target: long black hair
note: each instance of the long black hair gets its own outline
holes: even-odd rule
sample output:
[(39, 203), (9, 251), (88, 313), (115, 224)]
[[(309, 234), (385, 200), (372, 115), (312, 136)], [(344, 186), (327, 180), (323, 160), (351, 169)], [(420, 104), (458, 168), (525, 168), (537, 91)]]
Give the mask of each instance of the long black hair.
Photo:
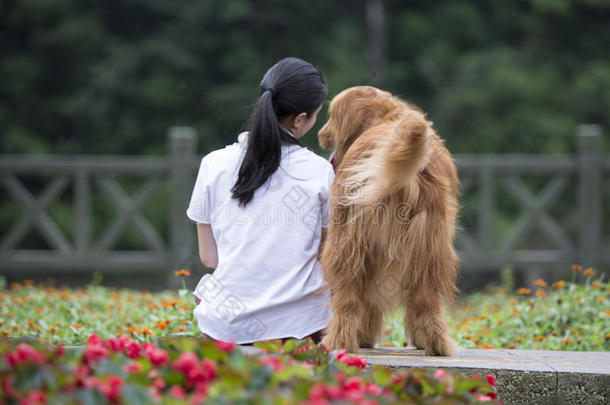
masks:
[(237, 180), (232, 189), (232, 197), (238, 199), (241, 205), (245, 206), (253, 197), (254, 193), (279, 168), (281, 157), (281, 146), (285, 144), (293, 144), (304, 146), (297, 140), (283, 130), (280, 123), (287, 117), (294, 116), (304, 112), (309, 116), (321, 105), (328, 92), (327, 87), (320, 72), (311, 64), (295, 57), (290, 57), (281, 60), (271, 67), (265, 74), (260, 84), (260, 93), (246, 128), (249, 132), (246, 152), (240, 167)]

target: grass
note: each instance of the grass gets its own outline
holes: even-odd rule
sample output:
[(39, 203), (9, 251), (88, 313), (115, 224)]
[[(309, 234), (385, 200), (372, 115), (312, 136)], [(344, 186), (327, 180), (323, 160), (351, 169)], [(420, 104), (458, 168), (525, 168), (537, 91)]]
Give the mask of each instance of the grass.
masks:
[[(592, 351), (610, 351), (610, 308), (609, 301), (610, 285), (601, 278), (594, 279), (596, 271), (575, 266), (573, 281), (558, 281), (549, 284), (538, 279), (533, 287), (514, 290), (500, 287), (463, 297), (448, 312), (448, 319), (453, 337), (462, 348), (493, 348)], [(198, 336), (199, 332), (193, 315), (194, 303), (191, 293), (181, 297), (177, 291), (154, 293), (94, 286), (76, 289), (46, 287), (26, 281), (21, 283), (12, 283), (7, 290), (0, 291), (0, 336), (31, 336), (43, 342), (68, 344), (84, 344), (88, 336), (96, 332), (102, 339), (125, 334), (138, 341), (150, 341), (168, 335)], [(405, 340), (402, 324), (402, 315), (399, 311), (386, 320), (382, 346), (404, 346)]]

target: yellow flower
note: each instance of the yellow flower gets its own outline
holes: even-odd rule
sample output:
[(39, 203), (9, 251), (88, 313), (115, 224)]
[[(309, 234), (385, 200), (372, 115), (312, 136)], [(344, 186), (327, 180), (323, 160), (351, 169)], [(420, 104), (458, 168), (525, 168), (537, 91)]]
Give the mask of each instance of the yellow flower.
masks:
[(595, 275), (596, 273), (596, 271), (592, 268), (590, 267), (583, 271), (583, 274), (587, 277), (591, 277)]
[(517, 291), (518, 294), (525, 295), (529, 295), (531, 292), (532, 291), (528, 288), (519, 288)]
[(582, 266), (578, 264), (572, 264), (571, 269), (574, 271), (580, 272), (582, 270)]
[(558, 280), (560, 281), (555, 282), (552, 284), (552, 288), (558, 290), (556, 289), (560, 289), (566, 286), (566, 282), (562, 280)]
[(534, 281), (533, 284), (539, 287), (546, 287), (548, 283), (541, 279), (538, 279)]
[(535, 296), (538, 297), (544, 297), (546, 294), (544, 290), (538, 290), (537, 292), (536, 290)]

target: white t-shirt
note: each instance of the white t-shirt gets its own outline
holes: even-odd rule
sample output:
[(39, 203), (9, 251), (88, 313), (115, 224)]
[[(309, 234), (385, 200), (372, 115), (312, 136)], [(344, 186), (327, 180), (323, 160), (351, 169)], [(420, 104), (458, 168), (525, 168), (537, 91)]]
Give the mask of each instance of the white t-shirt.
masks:
[(238, 142), (207, 154), (202, 160), (189, 206), (185, 213), (194, 223), (210, 223), (218, 252), (218, 264), (214, 273), (203, 276), (193, 292), (201, 301), (194, 311), (200, 330), (215, 339), (232, 340), (239, 344), (262, 340), (290, 337), (302, 338), (326, 327), (331, 314), (329, 305), (330, 294), (317, 259), (322, 227), (328, 225), (330, 187), (334, 178), (334, 171), (330, 163), (310, 150), (296, 145), (283, 146), (280, 166), (256, 192), (244, 209), (231, 195), (245, 151), (248, 133), (239, 134)]

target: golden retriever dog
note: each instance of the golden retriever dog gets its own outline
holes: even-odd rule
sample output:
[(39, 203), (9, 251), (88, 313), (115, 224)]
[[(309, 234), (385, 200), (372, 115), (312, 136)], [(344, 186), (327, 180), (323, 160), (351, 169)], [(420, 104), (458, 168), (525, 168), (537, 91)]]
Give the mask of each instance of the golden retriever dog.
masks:
[(320, 254), (320, 262), (331, 291), (331, 306), (334, 313), (322, 342), (330, 349), (344, 348), (351, 352), (357, 352), (359, 347), (371, 348), (381, 338), (383, 315), (400, 307), (405, 308), (404, 329), (412, 345), (425, 349), (426, 355), (450, 356), (456, 353), (456, 346), (448, 333), (448, 327), (442, 316), (444, 304), (452, 300), (457, 290), (455, 284), (460, 262), (453, 245), (458, 207), (457, 199), (459, 182), (455, 165), (449, 152), (421, 110), (386, 92), (367, 85), (346, 89), (332, 100), (327, 121), (318, 134), (321, 147), (334, 150), (331, 159), (337, 173), (331, 191), (330, 222)]

